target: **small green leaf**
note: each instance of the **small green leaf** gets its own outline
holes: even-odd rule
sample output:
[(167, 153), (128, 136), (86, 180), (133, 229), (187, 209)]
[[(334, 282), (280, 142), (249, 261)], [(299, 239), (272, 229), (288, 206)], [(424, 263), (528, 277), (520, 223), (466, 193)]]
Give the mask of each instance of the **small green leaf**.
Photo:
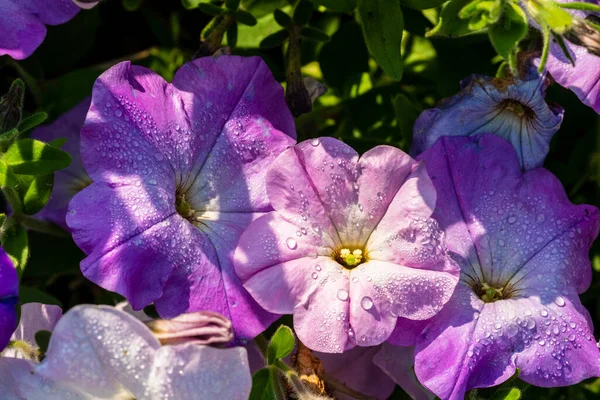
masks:
[(440, 6), (441, 5), (447, 1), (448, 0), (401, 0), (401, 3), (406, 6), (413, 8), (422, 10), (423, 9), (428, 9)]
[(515, 387), (513, 388), (503, 388), (498, 390), (491, 396), (491, 400), (517, 400), (521, 399), (521, 390)]
[(295, 345), (295, 338), (292, 329), (285, 325), (281, 325), (273, 335), (267, 349), (267, 364), (273, 364), (277, 360), (284, 358), (291, 353)]
[(21, 304), (31, 303), (36, 302), (45, 304), (56, 305), (62, 307), (62, 304), (59, 300), (52, 296), (35, 288), (27, 286), (21, 285), (19, 288), (19, 300)]
[(333, 11), (342, 12), (350, 12), (355, 9), (357, 4), (357, 0), (311, 0), (314, 4), (323, 6)]
[(391, 77), (396, 80), (401, 80), (403, 69), (403, 61), (401, 55), (401, 46), (403, 31), (403, 14), (398, 0), (358, 0), (358, 12), (361, 20), (363, 32), (367, 46), (375, 59), (385, 72)]
[(491, 26), (488, 31), (489, 36), (492, 43), (497, 52), (506, 60), (509, 58), (509, 54), (515, 50), (519, 42), (526, 36), (528, 29), (527, 15), (519, 6), (511, 2), (505, 3), (505, 9), (499, 21)]
[(600, 5), (589, 3), (581, 2), (559, 3), (557, 1), (557, 5), (561, 8), (568, 9), (572, 9), (585, 11), (592, 12), (600, 12)]
[(47, 203), (52, 193), (54, 178), (54, 174), (33, 176), (29, 175), (16, 175), (21, 182), (20, 191), (22, 194), (23, 212), (29, 215), (33, 215), (40, 211)]
[(293, 22), (292, 18), (286, 13), (279, 9), (276, 9), (273, 14), (275, 20), (281, 27), (285, 28), (289, 28), (292, 26)]
[(566, 58), (570, 61), (573, 66), (575, 66), (575, 62), (571, 56), (570, 52), (562, 36), (552, 32), (552, 35), (556, 43), (558, 44)]
[(433, 29), (426, 33), (426, 38), (435, 35), (453, 37), (457, 37), (466, 35), (472, 32), (469, 26), (469, 20), (461, 19), (459, 16), (459, 12), (473, 0), (452, 0), (446, 4), (442, 10), (438, 23)]
[(285, 29), (276, 32), (264, 38), (260, 43), (260, 48), (266, 49), (278, 46), (282, 44), (289, 36), (289, 32)]
[(224, 9), (218, 6), (214, 5), (210, 3), (206, 3), (202, 2), (203, 3), (199, 3), (196, 7), (202, 12), (209, 15), (214, 16), (218, 16), (224, 13), (225, 11)]
[(526, 2), (527, 9), (532, 17), (541, 25), (547, 25), (549, 29), (558, 34), (563, 34), (570, 28), (573, 22), (573, 18), (571, 14), (560, 7), (553, 0), (537, 0), (533, 1), (531, 0)]
[(21, 120), (18, 126), (18, 131), (22, 134), (36, 127), (44, 122), (48, 118), (48, 114), (44, 112), (39, 112), (32, 115)]
[(240, 0), (226, 0), (225, 3), (226, 8), (229, 10), (234, 11), (238, 9), (240, 4)]
[(322, 42), (326, 42), (330, 40), (330, 37), (323, 31), (319, 29), (312, 27), (308, 26), (304, 26), (301, 30), (300, 34), (301, 34), (302, 37), (316, 41)]
[(306, 25), (310, 19), (313, 11), (313, 4), (310, 2), (305, 0), (301, 0), (296, 6), (293, 12), (293, 20), (295, 24), (302, 25)]
[(270, 378), (270, 372), (268, 368), (263, 368), (255, 373), (252, 378), (252, 389), (248, 400), (272, 400), (275, 398), (271, 387)]
[(227, 30), (226, 34), (227, 40), (227, 45), (231, 47), (235, 47), (237, 43), (238, 33), (238, 26), (237, 22), (233, 22)]
[(254, 26), (257, 24), (257, 20), (253, 15), (246, 11), (242, 10), (239, 10), (235, 12), (235, 17), (238, 22), (248, 26)]
[(11, 259), (14, 263), (20, 278), (21, 277), (26, 266), (29, 255), (28, 238), (26, 229), (21, 224), (15, 223), (8, 219), (3, 226), (4, 233), (2, 239), (2, 246)]
[(42, 175), (65, 168), (71, 164), (71, 158), (69, 154), (55, 147), (37, 140), (29, 139), (24, 139), (16, 142), (9, 148), (3, 156), (2, 160), (12, 169), (15, 174)]
[(57, 138), (51, 141), (47, 143), (52, 146), (60, 149), (68, 140), (68, 138), (64, 137), (62, 138)]
[(37, 345), (41, 352), (42, 353), (46, 353), (47, 351), (51, 336), (51, 332), (46, 330), (40, 330), (35, 333), (35, 340)]
[(2, 153), (6, 151), (14, 142), (19, 136), (19, 132), (17, 128), (8, 131), (0, 134), (0, 153)]

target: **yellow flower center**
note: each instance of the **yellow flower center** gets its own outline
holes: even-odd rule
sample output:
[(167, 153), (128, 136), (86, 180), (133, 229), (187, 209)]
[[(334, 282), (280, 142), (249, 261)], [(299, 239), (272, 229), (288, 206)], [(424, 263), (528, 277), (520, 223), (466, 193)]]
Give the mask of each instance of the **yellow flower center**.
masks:
[(343, 266), (350, 269), (355, 267), (365, 260), (364, 258), (362, 250), (358, 249), (351, 250), (347, 248), (343, 248), (336, 254), (334, 258)]

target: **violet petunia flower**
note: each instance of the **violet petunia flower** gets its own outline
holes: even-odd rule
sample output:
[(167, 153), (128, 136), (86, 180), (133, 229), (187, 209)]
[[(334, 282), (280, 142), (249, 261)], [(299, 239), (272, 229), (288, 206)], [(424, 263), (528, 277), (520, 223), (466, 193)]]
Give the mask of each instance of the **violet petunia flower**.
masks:
[(18, 275), (13, 263), (4, 250), (0, 247), (0, 352), (4, 349), (8, 343), (17, 325), (17, 312), (16, 308), (18, 299)]
[(295, 130), (294, 121), (286, 105), (281, 85), (274, 80), (266, 64), (258, 57), (221, 56), (202, 58), (186, 64), (177, 72), (171, 85), (151, 70), (125, 62), (118, 64), (101, 75), (94, 85), (90, 110), (81, 132), (81, 156), (86, 170), (94, 182), (76, 195), (70, 203), (67, 222), (75, 241), (88, 256), (81, 262), (81, 270), (86, 277), (104, 288), (124, 295), (136, 311), (154, 302), (160, 316), (167, 319), (186, 312), (207, 310), (219, 313), (232, 321), (237, 340), (242, 342), (259, 334), (275, 320), (275, 316), (264, 311), (244, 289), (234, 271), (231, 258), (239, 237), (252, 220), (272, 209), (267, 198), (264, 181), (267, 167), (284, 149), (294, 144)]
[(468, 389), (494, 386), (503, 382), (520, 369), (520, 379), (534, 385), (546, 387), (571, 385), (593, 376), (600, 376), (600, 352), (594, 339), (591, 318), (577, 296), (590, 285), (591, 271), (588, 251), (600, 227), (600, 211), (594, 207), (586, 205), (574, 205), (569, 201), (561, 184), (549, 171), (539, 168), (524, 173), (520, 171), (517, 155), (509, 143), (493, 135), (479, 137), (444, 137), (422, 155), (438, 194), (437, 208), (433, 216), (445, 231), (449, 251), (461, 266), (461, 280), (452, 298), (417, 339), (415, 369), (420, 381), (442, 399), (462, 399)]
[(92, 183), (85, 170), (80, 155), (80, 132), (90, 106), (91, 98), (87, 99), (60, 117), (51, 124), (36, 128), (32, 133), (32, 138), (47, 142), (57, 139), (65, 138), (67, 140), (61, 149), (68, 152), (72, 159), (71, 163), (67, 168), (54, 172), (54, 184), (52, 194), (47, 204), (36, 214), (38, 218), (52, 222), (68, 230), (65, 218), (67, 213), (69, 203), (73, 196)]
[(242, 236), (235, 255), (236, 271), (253, 297), (268, 311), (279, 314), (294, 314), (294, 327), (299, 338), (308, 348), (323, 352), (342, 352), (356, 346), (374, 346), (386, 340), (396, 325), (399, 316), (418, 321), (436, 314), (451, 296), (458, 278), (457, 266), (446, 255), (443, 235), (435, 221), (430, 219), (436, 200), (435, 191), (422, 163), (417, 162), (400, 150), (389, 146), (378, 146), (360, 157), (351, 147), (333, 138), (307, 140), (284, 152), (271, 165), (266, 178), (267, 193), (275, 210), (253, 222)]
[(0, 0), (0, 56), (6, 55), (18, 60), (24, 59), (30, 56), (43, 41), (46, 35), (46, 25), (57, 25), (65, 23), (74, 17), (79, 12), (79, 7), (71, 0)]
[(134, 317), (113, 307), (81, 305), (72, 309), (61, 318), (54, 329), (44, 360), (38, 364), (26, 360), (6, 357), (0, 358), (0, 390), (6, 399), (52, 400), (73, 399), (126, 399), (135, 398), (140, 400), (225, 398), (242, 400), (247, 399), (251, 388), (251, 379), (246, 351), (242, 347), (222, 349), (188, 343), (174, 346), (162, 346), (145, 325)]
[(508, 140), (514, 147), (519, 157), (520, 164), (524, 170), (542, 166), (549, 149), (549, 143), (552, 137), (559, 129), (563, 119), (563, 109), (558, 106), (548, 105), (544, 99), (546, 88), (549, 82), (545, 75), (540, 76), (534, 68), (526, 67), (523, 78), (493, 78), (474, 74), (461, 82), (462, 90), (456, 95), (441, 102), (437, 108), (425, 110), (416, 121), (413, 129), (414, 135), (411, 154), (416, 156), (432, 146), (442, 136), (470, 136), (486, 133), (492, 133)]
[(62, 315), (62, 309), (58, 306), (39, 303), (26, 303), (21, 306), (21, 313), (18, 325), (11, 337), (11, 342), (23, 342), (18, 346), (9, 347), (1, 353), (1, 357), (10, 357), (31, 359), (32, 360), (37, 359), (39, 349), (35, 340), (35, 336), (38, 331), (52, 331)]
[[(586, 27), (580, 22), (575, 21), (573, 28), (565, 36), (565, 44), (574, 63), (567, 58), (559, 45), (555, 41), (551, 42), (550, 51), (546, 67), (556, 82), (574, 92), (583, 103), (592, 108), (600, 114), (600, 44), (597, 31), (592, 27)], [(567, 10), (574, 16), (582, 21), (589, 19), (594, 23), (598, 23), (598, 14), (577, 10)], [(599, 0), (587, 0), (591, 4), (600, 5)], [(560, 3), (569, 3), (577, 0), (556, 0)]]

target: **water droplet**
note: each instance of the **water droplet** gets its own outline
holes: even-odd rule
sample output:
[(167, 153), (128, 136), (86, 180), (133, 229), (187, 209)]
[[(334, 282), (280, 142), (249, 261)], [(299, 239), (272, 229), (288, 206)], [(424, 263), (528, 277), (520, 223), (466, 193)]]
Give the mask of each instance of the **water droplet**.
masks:
[(362, 213), (363, 209), (363, 205), (359, 203), (358, 206), (359, 209)]
[(353, 277), (352, 280), (352, 282), (356, 283), (360, 280), (356, 277)]
[(290, 237), (286, 239), (286, 243), (288, 248), (292, 250), (294, 250), (297, 248), (297, 244), (296, 240), (291, 237)]
[(548, 313), (546, 309), (542, 309), (541, 311), (540, 309), (540, 315), (543, 317), (547, 317), (548, 315)]
[(321, 271), (322, 270), (321, 266), (317, 264), (315, 267), (316, 272), (317, 271)]
[(317, 138), (313, 139), (311, 141), (312, 146), (316, 146), (315, 147), (319, 145), (320, 144), (320, 140)]
[(367, 311), (371, 309), (373, 306), (373, 302), (371, 298), (367, 296), (366, 296), (361, 299), (361, 303), (360, 303), (362, 308)]
[(561, 307), (565, 306), (565, 301), (563, 297), (559, 296), (558, 296), (554, 299), (554, 303), (558, 306)]
[(318, 274), (315, 272), (313, 272), (311, 276), (313, 278), (311, 279), (316, 279), (318, 278)]
[(115, 109), (114, 111), (114, 115), (119, 118), (122, 116), (122, 111), (119, 109)]
[(508, 223), (510, 224), (514, 224), (517, 220), (517, 218), (513, 216), (512, 216), (508, 218)]
[(397, 317), (401, 315), (402, 313), (402, 305), (398, 303), (393, 303), (390, 308), (390, 313), (393, 315), (391, 316)]
[(342, 301), (346, 301), (347, 300), (349, 295), (347, 290), (343, 289), (339, 289), (337, 293), (337, 298)]

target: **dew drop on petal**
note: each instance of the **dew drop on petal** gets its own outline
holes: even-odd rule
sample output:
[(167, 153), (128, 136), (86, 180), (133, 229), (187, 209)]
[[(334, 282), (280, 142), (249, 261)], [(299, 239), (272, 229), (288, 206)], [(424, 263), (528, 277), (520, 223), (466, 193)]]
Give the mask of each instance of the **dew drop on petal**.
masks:
[(315, 267), (316, 271), (321, 271), (322, 269), (320, 265), (318, 263)]
[(366, 296), (361, 299), (361, 303), (360, 303), (362, 308), (367, 311), (371, 309), (373, 306), (373, 302), (371, 298), (367, 296)]
[(297, 248), (297, 244), (296, 240), (291, 237), (290, 237), (286, 239), (286, 244), (289, 249), (294, 250)]
[(343, 289), (339, 289), (337, 293), (337, 298), (342, 301), (346, 301), (347, 300), (349, 295), (347, 290)]
[(554, 299), (554, 303), (558, 306), (561, 307), (565, 306), (565, 301), (563, 297), (562, 296), (558, 296)]
[(317, 138), (313, 139), (311, 141), (312, 146), (316, 146), (315, 147), (319, 145), (320, 144), (320, 140)]
[(318, 274), (315, 272), (313, 272), (311, 276), (313, 279), (317, 279), (318, 278)]
[(393, 304), (392, 304), (390, 308), (390, 313), (393, 315), (391, 316), (397, 317), (401, 315), (402, 313), (402, 308), (401, 304), (395, 303)]
[(548, 315), (548, 313), (546, 309), (542, 309), (541, 311), (540, 309), (540, 315), (543, 317), (547, 317)]

